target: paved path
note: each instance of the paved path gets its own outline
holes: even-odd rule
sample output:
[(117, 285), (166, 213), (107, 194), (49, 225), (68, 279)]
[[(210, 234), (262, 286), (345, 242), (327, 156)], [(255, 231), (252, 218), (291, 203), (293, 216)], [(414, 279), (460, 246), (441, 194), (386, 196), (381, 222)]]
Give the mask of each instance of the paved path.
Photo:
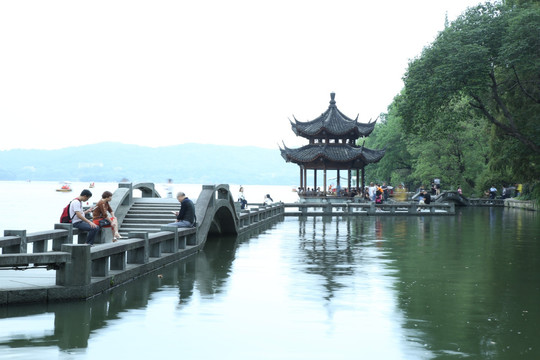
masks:
[(38, 268), (36, 269), (30, 269), (22, 271), (20, 270), (0, 270), (0, 291), (21, 289), (36, 288), (55, 286), (56, 272), (53, 270), (47, 271), (46, 269)]

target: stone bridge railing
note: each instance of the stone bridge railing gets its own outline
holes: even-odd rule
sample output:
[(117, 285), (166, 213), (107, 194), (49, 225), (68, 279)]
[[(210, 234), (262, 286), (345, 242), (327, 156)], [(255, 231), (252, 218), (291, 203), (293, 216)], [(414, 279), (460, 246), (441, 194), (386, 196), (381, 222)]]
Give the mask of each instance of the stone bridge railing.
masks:
[(326, 203), (303, 203), (285, 204), (285, 216), (347, 216), (351, 215), (355, 216), (362, 215), (418, 215), (419, 213), (423, 215), (455, 215), (455, 207), (454, 203), (442, 203), (420, 204), (411, 202), (403, 203), (391, 202), (393, 203), (376, 204), (372, 202), (366, 203), (355, 203), (349, 202), (337, 203), (330, 202)]
[[(162, 226), (161, 231), (155, 233), (141, 232), (130, 232), (128, 238), (114, 243), (109, 242), (92, 247), (85, 244), (86, 233), (80, 232), (69, 224), (56, 224), (54, 230), (26, 234), (25, 230), (6, 230), (4, 236), (0, 238), (0, 267), (7, 268), (44, 267), (56, 270), (56, 286), (0, 292), (0, 305), (9, 303), (85, 299), (127, 282), (201, 250), (209, 233), (236, 234), (248, 231), (278, 219), (283, 213), (283, 204), (278, 204), (251, 210), (238, 215), (227, 185), (208, 185), (203, 188), (196, 204), (196, 212), (198, 223), (197, 228), (182, 228)], [(133, 189), (141, 189), (144, 197), (159, 197), (152, 184), (135, 185), (121, 184), (113, 196), (114, 205), (113, 209), (120, 213), (133, 204)], [(32, 253), (28, 253), (28, 244), (33, 244)]]

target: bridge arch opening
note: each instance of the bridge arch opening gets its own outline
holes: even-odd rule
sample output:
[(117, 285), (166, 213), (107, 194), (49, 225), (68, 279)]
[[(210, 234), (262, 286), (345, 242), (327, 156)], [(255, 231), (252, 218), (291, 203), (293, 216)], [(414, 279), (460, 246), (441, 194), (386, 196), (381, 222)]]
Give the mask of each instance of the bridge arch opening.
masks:
[(236, 235), (237, 233), (236, 223), (233, 215), (228, 207), (220, 207), (215, 213), (211, 224), (209, 230), (209, 235), (214, 235), (218, 234), (225, 235)]

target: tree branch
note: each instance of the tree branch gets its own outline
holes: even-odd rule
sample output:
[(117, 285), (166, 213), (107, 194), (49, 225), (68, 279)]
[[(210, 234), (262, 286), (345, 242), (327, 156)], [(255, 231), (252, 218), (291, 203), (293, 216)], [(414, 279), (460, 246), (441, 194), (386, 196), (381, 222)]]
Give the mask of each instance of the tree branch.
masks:
[(527, 92), (525, 88), (522, 85), (516, 70), (514, 65), (513, 67), (512, 65), (512, 69), (514, 73), (517, 83), (524, 94), (528, 97), (533, 101), (537, 103), (540, 103), (540, 98), (536, 98)]
[(500, 129), (509, 136), (513, 137), (531, 149), (536, 153), (540, 153), (540, 147), (532, 141), (520, 133), (518, 130), (500, 122), (488, 111), (486, 107), (478, 96), (473, 94), (469, 95), (477, 102), (468, 102), (472, 107), (481, 111), (488, 120), (489, 121)]

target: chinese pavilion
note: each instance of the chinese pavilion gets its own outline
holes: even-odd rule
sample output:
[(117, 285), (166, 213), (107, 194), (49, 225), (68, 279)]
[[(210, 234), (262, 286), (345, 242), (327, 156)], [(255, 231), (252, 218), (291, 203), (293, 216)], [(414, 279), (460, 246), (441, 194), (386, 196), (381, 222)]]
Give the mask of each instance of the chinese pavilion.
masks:
[[(366, 137), (373, 131), (376, 122), (359, 123), (357, 117), (354, 121), (342, 113), (336, 106), (335, 93), (330, 93), (331, 99), (328, 109), (313, 121), (301, 122), (294, 118), (294, 122), (290, 121), (294, 133), (309, 140), (309, 144), (297, 149), (289, 149), (283, 143), (284, 149), (280, 148), (281, 154), (286, 161), (298, 164), (300, 168), (300, 187), (307, 190), (307, 169), (313, 170), (314, 178), (313, 188), (317, 190), (317, 170), (323, 170), (323, 183), (326, 194), (327, 184), (327, 170), (337, 170), (337, 187), (340, 188), (340, 170), (348, 171), (348, 189), (351, 190), (351, 175), (356, 175), (356, 191), (360, 193), (360, 189), (365, 189), (365, 176), (364, 169), (366, 165), (378, 162), (384, 156), (385, 150), (372, 150), (356, 144), (359, 137)], [(359, 178), (361, 171), (361, 183)]]

